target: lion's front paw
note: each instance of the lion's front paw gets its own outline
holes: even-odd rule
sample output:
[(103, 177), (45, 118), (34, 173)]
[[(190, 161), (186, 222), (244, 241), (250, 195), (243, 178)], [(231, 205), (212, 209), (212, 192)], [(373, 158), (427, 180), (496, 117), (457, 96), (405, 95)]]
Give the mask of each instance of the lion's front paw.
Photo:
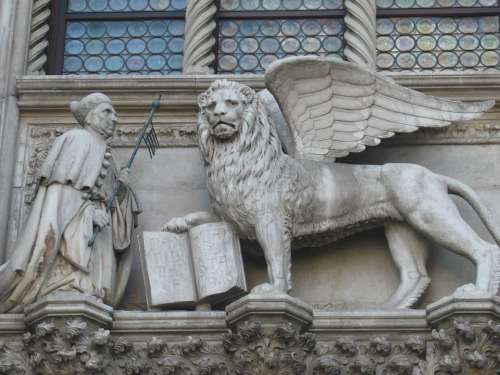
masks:
[(282, 294), (286, 294), (286, 292), (279, 287), (275, 285), (268, 283), (263, 283), (252, 288), (251, 293), (254, 294), (260, 295), (264, 294), (266, 295), (273, 294), (271, 295)]
[(481, 295), (490, 296), (488, 295), (493, 295), (495, 293), (480, 288), (473, 284), (470, 283), (457, 288), (453, 294), (456, 297), (460, 297), (473, 295), (477, 296)]
[(161, 230), (165, 232), (182, 233), (188, 231), (190, 226), (189, 225), (185, 217), (177, 217), (170, 220), (163, 226)]

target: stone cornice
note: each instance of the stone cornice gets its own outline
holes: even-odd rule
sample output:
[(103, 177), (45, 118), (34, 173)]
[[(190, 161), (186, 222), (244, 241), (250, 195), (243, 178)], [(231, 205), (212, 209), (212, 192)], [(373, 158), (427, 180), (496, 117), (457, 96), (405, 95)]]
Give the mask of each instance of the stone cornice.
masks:
[(197, 95), (208, 87), (213, 80), (222, 78), (235, 79), (257, 89), (264, 88), (263, 76), (257, 75), (187, 75), (165, 76), (109, 76), (25, 76), (17, 80), (18, 105), (22, 111), (66, 109), (70, 100), (80, 97), (94, 91), (101, 91), (111, 96), (116, 107), (120, 109), (143, 109), (148, 107), (159, 92), (164, 94), (162, 101), (162, 109), (191, 110), (197, 111)]
[[(114, 101), (118, 107), (140, 108), (149, 105), (156, 94), (160, 92), (165, 93), (164, 107), (183, 108), (195, 108), (197, 94), (207, 88), (213, 80), (223, 78), (239, 81), (256, 89), (260, 89), (265, 87), (263, 75), (186, 75), (164, 76), (57, 76), (23, 76), (17, 80), (17, 94), (21, 111), (31, 110), (66, 109), (69, 101), (92, 91), (102, 91), (112, 96)], [(481, 99), (493, 99), (500, 100), (500, 73), (493, 72), (489, 73), (480, 72), (472, 73), (452, 72), (448, 73), (392, 73), (388, 75), (398, 83), (430, 94), (470, 100)]]
[[(43, 132), (45, 128), (67, 126), (75, 122), (68, 109), (68, 103), (94, 91), (101, 91), (111, 96), (120, 116), (128, 127), (122, 127), (118, 136), (117, 145), (126, 147), (131, 145), (150, 105), (159, 92), (163, 93), (162, 105), (156, 117), (156, 122), (159, 126), (161, 147), (184, 146), (195, 146), (195, 128), (197, 113), (197, 95), (208, 87), (213, 80), (222, 78), (239, 81), (258, 90), (265, 87), (264, 75), (215, 75), (132, 76), (25, 76), (18, 79), (17, 84), (18, 103), (22, 117), (29, 126), (33, 126)], [(398, 135), (391, 139), (382, 141), (382, 146), (454, 144), (500, 144), (500, 73), (451, 73), (428, 73), (412, 74), (393, 73), (388, 75), (400, 84), (433, 95), (464, 100), (476, 100), (495, 99), (499, 104), (479, 119), (443, 128), (422, 129), (415, 133)]]

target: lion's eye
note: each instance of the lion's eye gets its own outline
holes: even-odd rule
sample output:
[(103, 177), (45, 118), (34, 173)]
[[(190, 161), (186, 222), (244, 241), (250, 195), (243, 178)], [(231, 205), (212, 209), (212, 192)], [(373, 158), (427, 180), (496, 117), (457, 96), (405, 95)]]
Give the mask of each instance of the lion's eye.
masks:
[(226, 103), (232, 106), (234, 106), (238, 105), (238, 102), (234, 100), (227, 100)]
[(216, 103), (215, 102), (212, 102), (208, 103), (207, 107), (210, 109), (213, 109), (214, 108)]

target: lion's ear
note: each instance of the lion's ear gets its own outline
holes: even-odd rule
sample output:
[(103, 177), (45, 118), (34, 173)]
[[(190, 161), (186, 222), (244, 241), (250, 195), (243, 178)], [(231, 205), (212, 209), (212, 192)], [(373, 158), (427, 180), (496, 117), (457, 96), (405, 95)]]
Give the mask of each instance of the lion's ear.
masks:
[(248, 104), (252, 103), (254, 101), (255, 95), (256, 95), (254, 90), (247, 86), (243, 85), (242, 85), (240, 89), (240, 92)]
[(198, 105), (201, 110), (202, 110), (206, 107), (207, 103), (207, 93), (205, 92), (203, 93), (201, 93), (198, 97)]

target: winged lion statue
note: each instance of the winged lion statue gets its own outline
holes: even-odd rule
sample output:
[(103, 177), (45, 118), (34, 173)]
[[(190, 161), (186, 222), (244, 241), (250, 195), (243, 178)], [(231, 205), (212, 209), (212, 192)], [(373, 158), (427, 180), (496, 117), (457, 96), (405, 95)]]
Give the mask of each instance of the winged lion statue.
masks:
[(291, 288), (291, 249), (324, 245), (368, 228), (383, 226), (391, 253), (400, 273), (401, 284), (383, 306), (390, 308), (407, 308), (414, 304), (430, 282), (425, 266), (429, 240), (472, 260), (478, 269), (475, 283), (459, 287), (458, 292), (495, 294), (500, 283), (500, 247), (482, 239), (462, 218), (450, 195), (459, 195), (471, 205), (498, 244), (500, 240), (500, 231), (491, 214), (471, 188), (455, 179), (434, 173), (418, 165), (393, 163), (382, 165), (358, 165), (339, 163), (335, 159), (364, 149), (398, 133), (414, 132), (420, 128), (449, 126), (453, 121), (475, 119), (494, 105), (494, 101), (465, 103), (429, 96), (401, 86), (384, 76), (355, 64), (325, 57), (304, 56), (282, 59), (270, 65), (265, 74), (266, 86), (278, 103), (291, 133), (291, 143), (285, 152), (275, 125), (259, 95), (252, 89), (235, 81), (217, 80), (199, 98), (198, 143), (206, 165), (209, 196), (215, 213), (198, 212), (170, 220), (162, 229), (181, 233), (193, 225), (222, 219), (231, 223), (241, 238), (257, 240), (263, 250), (267, 265), (269, 282), (254, 287), (254, 293), (287, 293)]

